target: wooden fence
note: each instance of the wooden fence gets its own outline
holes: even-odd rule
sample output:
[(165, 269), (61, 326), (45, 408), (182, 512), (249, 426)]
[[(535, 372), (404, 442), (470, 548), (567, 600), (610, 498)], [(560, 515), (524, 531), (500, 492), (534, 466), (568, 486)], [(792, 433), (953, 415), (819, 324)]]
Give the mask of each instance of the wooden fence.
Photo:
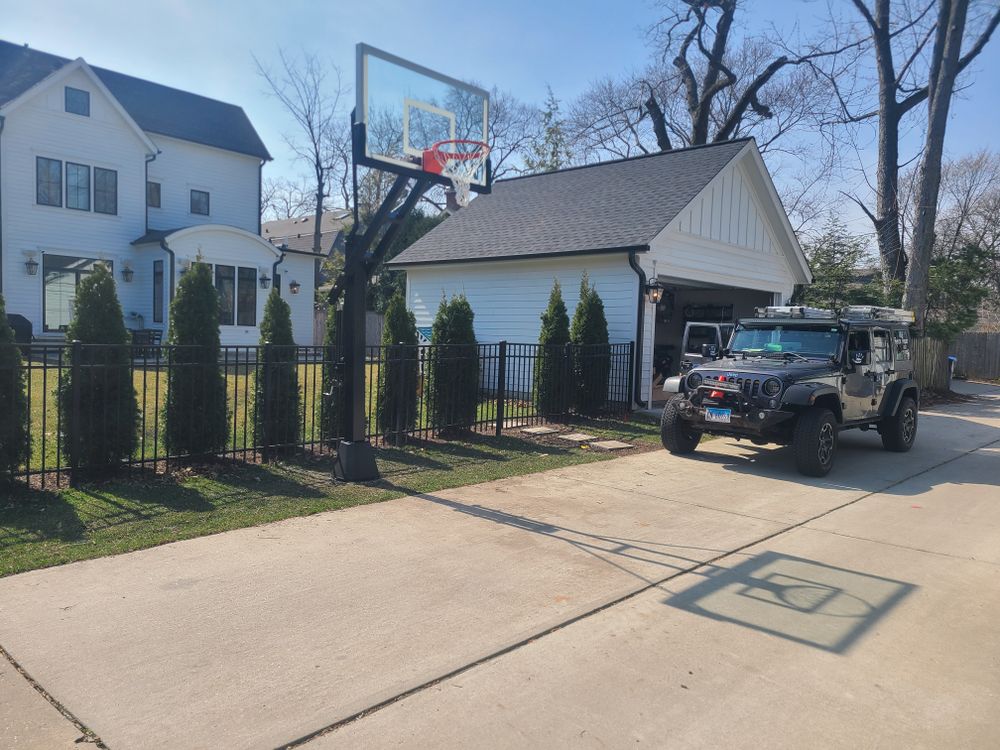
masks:
[(989, 333), (970, 332), (958, 335), (949, 352), (957, 357), (956, 371), (963, 376), (971, 379), (986, 380), (995, 380), (1000, 379), (1000, 333), (995, 332)]

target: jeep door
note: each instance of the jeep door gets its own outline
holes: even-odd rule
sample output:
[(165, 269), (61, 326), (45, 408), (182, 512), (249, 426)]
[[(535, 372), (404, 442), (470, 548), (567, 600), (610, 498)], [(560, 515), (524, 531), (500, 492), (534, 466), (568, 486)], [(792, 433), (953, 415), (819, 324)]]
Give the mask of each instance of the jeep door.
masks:
[(871, 336), (867, 329), (850, 330), (848, 338), (848, 348), (844, 372), (843, 404), (845, 420), (850, 421), (866, 418), (875, 408), (871, 405), (875, 392), (870, 363), (852, 364), (851, 357), (854, 352), (867, 352), (873, 359)]
[(871, 369), (874, 386), (874, 395), (873, 399), (875, 403), (872, 408), (872, 413), (879, 413), (881, 403), (895, 372), (894, 365), (893, 344), (890, 330), (877, 328), (872, 331), (872, 365)]
[(714, 344), (720, 348), (724, 345), (720, 340), (718, 326), (713, 324), (695, 323), (688, 323), (686, 327), (683, 342), (681, 366), (681, 372), (685, 372), (689, 369), (703, 363), (706, 359), (702, 354), (702, 344)]

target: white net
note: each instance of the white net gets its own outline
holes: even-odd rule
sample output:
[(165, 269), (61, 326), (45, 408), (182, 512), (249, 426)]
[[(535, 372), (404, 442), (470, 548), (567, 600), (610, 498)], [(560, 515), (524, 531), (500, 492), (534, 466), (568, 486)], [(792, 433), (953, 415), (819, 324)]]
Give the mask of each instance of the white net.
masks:
[(484, 166), (491, 148), (485, 143), (468, 140), (451, 140), (434, 144), (433, 153), (442, 174), (450, 179), (455, 190), (455, 199), (459, 206), (467, 206), (470, 200), (470, 184), (477, 174)]

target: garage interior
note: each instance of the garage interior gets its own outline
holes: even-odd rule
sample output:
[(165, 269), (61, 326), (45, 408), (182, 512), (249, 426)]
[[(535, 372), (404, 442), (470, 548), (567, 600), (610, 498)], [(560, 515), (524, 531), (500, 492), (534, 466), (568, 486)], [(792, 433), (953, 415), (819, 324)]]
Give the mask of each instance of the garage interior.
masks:
[(766, 291), (714, 285), (659, 276), (658, 279), (665, 287), (661, 301), (656, 305), (653, 326), (652, 402), (649, 407), (665, 404), (666, 396), (662, 390), (663, 379), (678, 374), (682, 357), (682, 342), (687, 323), (732, 323), (741, 318), (754, 316), (756, 307), (774, 304), (779, 295)]

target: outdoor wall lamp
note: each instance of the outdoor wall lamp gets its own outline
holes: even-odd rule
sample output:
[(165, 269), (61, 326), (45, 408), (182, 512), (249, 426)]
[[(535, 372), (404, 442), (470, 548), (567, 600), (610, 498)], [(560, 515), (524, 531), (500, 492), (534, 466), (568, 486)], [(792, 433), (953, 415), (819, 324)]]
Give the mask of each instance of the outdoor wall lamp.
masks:
[(134, 275), (134, 271), (129, 265), (124, 265), (121, 271), (122, 278), (125, 283), (131, 283), (133, 279)]
[(265, 290), (268, 289), (271, 281), (270, 277), (265, 272), (260, 275), (259, 280), (260, 288)]
[(298, 294), (301, 288), (301, 284), (294, 280), (289, 283), (289, 290), (293, 295)]
[(645, 290), (648, 301), (652, 304), (656, 305), (662, 300), (665, 288), (663, 284), (654, 279), (646, 284)]
[(25, 267), (26, 271), (29, 276), (33, 276), (37, 275), (39, 264), (37, 260), (33, 257), (29, 257), (25, 262)]

